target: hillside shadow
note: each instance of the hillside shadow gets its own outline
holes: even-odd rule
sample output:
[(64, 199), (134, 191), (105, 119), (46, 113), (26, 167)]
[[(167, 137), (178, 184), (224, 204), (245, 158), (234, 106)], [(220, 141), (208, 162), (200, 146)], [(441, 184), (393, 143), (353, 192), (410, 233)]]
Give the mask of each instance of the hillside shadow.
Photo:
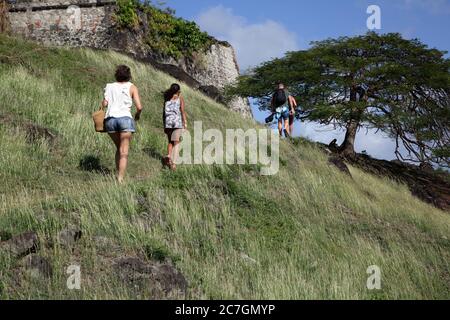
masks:
[(399, 161), (391, 161), (376, 159), (364, 154), (358, 154), (353, 158), (345, 159), (350, 163), (363, 170), (382, 178), (386, 177), (407, 185), (414, 196), (427, 203), (431, 204), (440, 209), (447, 211), (450, 209), (450, 184), (446, 179), (437, 172), (432, 169), (430, 170), (422, 169), (418, 166)]
[(152, 147), (147, 147), (143, 149), (143, 152), (149, 156), (149, 157), (159, 161), (164, 165), (164, 157), (156, 148)]
[(106, 167), (105, 167), (100, 163), (100, 159), (98, 157), (91, 155), (87, 155), (82, 158), (79, 163), (79, 169), (83, 171), (102, 174), (107, 175), (111, 174), (111, 170)]

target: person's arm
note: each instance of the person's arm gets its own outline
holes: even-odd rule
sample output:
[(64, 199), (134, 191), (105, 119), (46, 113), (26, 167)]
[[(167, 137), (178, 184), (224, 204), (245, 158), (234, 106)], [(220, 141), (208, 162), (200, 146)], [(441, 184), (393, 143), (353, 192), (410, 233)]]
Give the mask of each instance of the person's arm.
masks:
[(184, 129), (187, 129), (187, 116), (185, 110), (185, 101), (183, 97), (181, 95), (180, 98), (180, 108), (182, 116), (183, 124)]
[(295, 114), (296, 109), (297, 105), (296, 99), (292, 96), (289, 96), (290, 103), (291, 109), (291, 113), (294, 114)]
[(140, 98), (138, 89), (137, 88), (134, 84), (131, 88), (131, 95), (136, 107), (137, 111), (135, 115), (135, 119), (136, 121), (140, 120), (141, 113), (143, 109)]
[(101, 104), (102, 108), (107, 108), (108, 106), (108, 99), (107, 101), (108, 97), (107, 99), (108, 93), (108, 85), (107, 85), (104, 90), (104, 98)]

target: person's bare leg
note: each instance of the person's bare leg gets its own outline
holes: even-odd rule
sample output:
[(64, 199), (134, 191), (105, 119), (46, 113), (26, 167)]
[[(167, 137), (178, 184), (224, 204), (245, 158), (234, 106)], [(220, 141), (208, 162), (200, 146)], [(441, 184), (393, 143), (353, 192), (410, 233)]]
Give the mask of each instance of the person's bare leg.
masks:
[(128, 160), (129, 147), (132, 136), (132, 133), (128, 132), (123, 132), (121, 133), (120, 134), (120, 146), (119, 150), (120, 156), (119, 163), (118, 182), (121, 183), (123, 182), (127, 168)]
[(289, 121), (290, 120), (286, 119), (284, 125), (285, 123), (285, 130), (286, 138), (290, 137), (290, 132)]
[(167, 157), (170, 159), (172, 159), (173, 146), (173, 142), (169, 142), (168, 144), (167, 151)]
[(172, 159), (173, 165), (172, 169), (176, 169), (176, 163), (178, 156), (179, 150), (179, 146), (180, 142), (178, 141), (172, 143), (175, 145), (173, 147)]
[(173, 144), (174, 143), (170, 141), (170, 138), (169, 141), (167, 149), (167, 156), (164, 163), (166, 165), (164, 166), (170, 167), (172, 162)]
[(119, 171), (119, 167), (120, 153), (119, 148), (120, 150), (120, 133), (109, 133), (109, 135), (113, 141), (116, 147), (115, 160), (116, 168), (117, 172)]
[(289, 120), (289, 131), (290, 135), (292, 135), (294, 131), (294, 118), (292, 115)]
[(280, 136), (284, 135), (283, 134), (283, 126), (281, 118), (278, 123), (278, 128)]

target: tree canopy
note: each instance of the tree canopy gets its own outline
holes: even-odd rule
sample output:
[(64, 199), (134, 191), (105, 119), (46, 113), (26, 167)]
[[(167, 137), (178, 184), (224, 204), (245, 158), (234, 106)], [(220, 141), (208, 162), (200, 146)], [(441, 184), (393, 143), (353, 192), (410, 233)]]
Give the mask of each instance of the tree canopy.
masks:
[[(382, 35), (371, 32), (365, 35), (314, 42), (309, 50), (287, 53), (285, 57), (264, 63), (247, 74), (240, 77), (234, 87), (229, 88), (229, 94), (256, 98), (262, 109), (266, 109), (276, 83), (281, 82), (288, 86), (289, 90), (299, 101), (302, 108), (296, 117), (326, 124), (332, 124), (346, 129), (346, 137), (340, 149), (344, 155), (354, 154), (354, 142), (357, 130), (364, 128), (375, 128), (386, 133), (397, 141), (397, 156), (404, 160), (433, 163), (449, 167), (450, 79), (450, 60), (445, 58), (445, 52), (429, 48), (416, 39), (407, 40), (394, 33)], [(407, 155), (400, 152), (402, 144), (407, 151)]]

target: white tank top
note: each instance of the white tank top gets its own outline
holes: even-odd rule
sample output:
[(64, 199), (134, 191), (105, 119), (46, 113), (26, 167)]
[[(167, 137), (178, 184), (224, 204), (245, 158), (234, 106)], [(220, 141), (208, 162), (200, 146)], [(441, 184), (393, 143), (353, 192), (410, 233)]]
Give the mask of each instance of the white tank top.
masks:
[(130, 89), (133, 84), (130, 82), (124, 83), (120, 83), (116, 82), (112, 83), (106, 85), (104, 96), (105, 99), (108, 103), (108, 107), (106, 113), (105, 118), (113, 117), (114, 118), (126, 117), (133, 118), (131, 112), (131, 108), (133, 103), (132, 98), (130, 93)]

